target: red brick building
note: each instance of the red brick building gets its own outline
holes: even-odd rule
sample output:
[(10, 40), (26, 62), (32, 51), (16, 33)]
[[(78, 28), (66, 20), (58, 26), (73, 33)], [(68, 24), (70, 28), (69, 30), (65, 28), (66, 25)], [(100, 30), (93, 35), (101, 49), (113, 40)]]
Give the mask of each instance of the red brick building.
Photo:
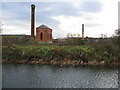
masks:
[(44, 42), (48, 42), (52, 43), (52, 29), (49, 28), (49, 27), (45, 25), (42, 25), (36, 28), (36, 39), (39, 41)]

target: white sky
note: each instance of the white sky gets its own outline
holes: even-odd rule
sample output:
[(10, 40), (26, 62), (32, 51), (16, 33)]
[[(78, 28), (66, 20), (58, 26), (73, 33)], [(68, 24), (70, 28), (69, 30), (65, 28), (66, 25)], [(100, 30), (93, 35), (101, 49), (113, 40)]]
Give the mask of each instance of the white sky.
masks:
[[(98, 1), (102, 3), (102, 10), (99, 12), (93, 12), (81, 11), (79, 12), (83, 15), (65, 15), (54, 15), (50, 17), (53, 21), (50, 22), (54, 22), (55, 21), (59, 23), (55, 25), (53, 23), (52, 27), (50, 23), (47, 23), (47, 25), (53, 29), (53, 37), (56, 38), (61, 38), (66, 37), (67, 33), (79, 33), (81, 35), (82, 24), (85, 24), (85, 36), (92, 37), (100, 37), (100, 34), (106, 34), (108, 37), (113, 35), (115, 30), (118, 28), (118, 1), (120, 1), (120, 0), (83, 0), (86, 1)], [(3, 23), (2, 27), (3, 31), (2, 34), (26, 34), (30, 35), (30, 21), (24, 21), (16, 20), (16, 22), (12, 22), (8, 20), (10, 19), (8, 18), (13, 17), (15, 16), (11, 14), (12, 15), (7, 16), (5, 12), (5, 15), (2, 15), (2, 23)], [(76, 8), (81, 8), (81, 4), (82, 4), (81, 0), (80, 0), (76, 2), (69, 2), (67, 3), (71, 3), (72, 6)], [(36, 22), (36, 27), (43, 23), (41, 22)], [(44, 10), (48, 11), (52, 8), (47, 8)], [(2, 13), (4, 13), (4, 6), (2, 9)], [(37, 12), (37, 7), (36, 9), (36, 14)], [(53, 11), (52, 13), (54, 13)], [(63, 11), (64, 13), (64, 10)]]
[[(112, 36), (113, 33), (114, 35), (114, 30), (118, 28), (118, 9), (117, 0), (116, 1), (114, 0), (101, 0), (101, 1), (103, 4), (103, 8), (102, 12), (97, 13), (81, 12), (85, 15), (83, 16), (74, 17), (68, 16), (61, 16), (53, 17), (53, 19), (57, 20), (61, 23), (58, 25), (58, 29), (62, 30), (64, 33), (64, 31), (68, 31), (68, 29), (70, 33), (81, 33), (81, 29), (83, 29), (79, 26), (81, 25), (81, 27), (83, 22), (85, 25), (88, 24), (98, 24), (98, 26), (89, 27), (85, 26), (85, 36), (94, 37), (99, 37), (101, 33), (102, 34), (107, 34), (107, 36)], [(95, 18), (91, 20), (87, 20), (84, 18), (88, 18), (90, 17)], [(77, 7), (81, 6), (77, 4), (79, 3), (78, 2), (74, 4)]]

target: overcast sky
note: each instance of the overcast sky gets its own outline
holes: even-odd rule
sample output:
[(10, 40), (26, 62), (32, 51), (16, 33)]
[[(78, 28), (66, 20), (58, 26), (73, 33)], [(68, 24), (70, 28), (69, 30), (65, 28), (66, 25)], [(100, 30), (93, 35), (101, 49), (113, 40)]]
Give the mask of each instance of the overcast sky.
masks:
[(85, 36), (92, 37), (100, 37), (100, 34), (107, 34), (108, 37), (113, 35), (115, 30), (118, 28), (118, 1), (120, 0), (97, 0), (90, 2), (90, 0), (85, 0), (83, 1), (79, 0), (79, 2), (2, 2), (2, 8), (2, 13), (0, 17), (2, 17), (2, 29), (3, 29), (2, 33), (5, 34), (25, 34), (30, 35), (31, 31), (30, 24), (31, 26), (31, 4), (35, 4), (36, 8), (35, 9), (35, 32), (37, 27), (43, 24), (46, 25), (52, 29), (53, 29), (53, 37), (56, 38), (61, 38), (66, 37), (67, 33), (71, 33), (74, 34), (79, 33), (81, 36), (82, 28), (82, 24), (85, 24)]

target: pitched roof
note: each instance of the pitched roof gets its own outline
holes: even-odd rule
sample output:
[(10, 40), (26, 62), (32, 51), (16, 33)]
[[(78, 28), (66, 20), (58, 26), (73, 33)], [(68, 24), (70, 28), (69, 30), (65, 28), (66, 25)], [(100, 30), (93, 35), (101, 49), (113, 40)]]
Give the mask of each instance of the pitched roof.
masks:
[(51, 29), (49, 27), (45, 25), (42, 25), (36, 28), (48, 28)]

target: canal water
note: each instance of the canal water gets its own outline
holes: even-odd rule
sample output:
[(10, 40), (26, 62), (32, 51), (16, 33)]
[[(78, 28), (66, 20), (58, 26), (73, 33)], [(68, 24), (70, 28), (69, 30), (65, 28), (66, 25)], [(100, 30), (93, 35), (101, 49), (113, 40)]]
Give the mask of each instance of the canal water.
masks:
[(3, 70), (2, 73), (3, 74), (2, 79), (3, 77), (2, 82), (3, 88), (118, 88), (118, 68), (116, 67), (98, 66), (75, 66), (63, 67), (51, 65), (36, 65), (18, 64), (4, 64), (2, 70)]

